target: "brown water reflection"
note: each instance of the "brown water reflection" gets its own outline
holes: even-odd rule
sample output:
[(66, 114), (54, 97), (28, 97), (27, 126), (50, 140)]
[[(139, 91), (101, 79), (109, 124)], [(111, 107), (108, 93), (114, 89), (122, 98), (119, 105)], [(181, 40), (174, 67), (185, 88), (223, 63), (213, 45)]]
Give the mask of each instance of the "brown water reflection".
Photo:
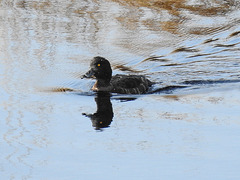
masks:
[(231, 9), (237, 7), (235, 6), (239, 6), (239, 2), (235, 0), (222, 1), (216, 0), (203, 0), (190, 2), (187, 0), (152, 0), (148, 1), (144, 0), (137, 0), (133, 1), (125, 0), (114, 0), (114, 1), (122, 3), (124, 2), (131, 5), (140, 7), (144, 7), (153, 8), (162, 11), (162, 10), (166, 10), (171, 14), (177, 16), (181, 16), (183, 10), (188, 10), (192, 12), (192, 13), (199, 14), (205, 16), (223, 15), (231, 11)]
[[(48, 49), (49, 44), (46, 43), (50, 37), (52, 44), (52, 50), (49, 54), (55, 54), (54, 43), (66, 41), (72, 43), (83, 43), (93, 52), (98, 49), (97, 53), (100, 54), (103, 50), (107, 53), (114, 57), (119, 57), (110, 50), (108, 45), (113, 45), (117, 48), (119, 47), (138, 54), (146, 56), (150, 55), (160, 48), (169, 47), (177, 44), (189, 37), (197, 39), (200, 34), (205, 36), (215, 34), (219, 32), (226, 31), (240, 23), (239, 16), (233, 14), (239, 9), (239, 1), (219, 1), (215, 0), (207, 1), (197, 1), (177, 0), (145, 1), (141, 0), (131, 1), (118, 0), (102, 2), (100, 1), (93, 2), (89, 0), (80, 2), (74, 1), (19, 1), (15, 2), (3, 1), (1, 3), (3, 7), (14, 7), (14, 14), (22, 18), (15, 22), (20, 25), (13, 29), (23, 29), (30, 33), (32, 30), (36, 32), (34, 36), (37, 40), (41, 39), (42, 48), (35, 51), (40, 55), (44, 49)], [(30, 18), (23, 14), (29, 13), (37, 17)], [(58, 18), (60, 21), (53, 21), (53, 18)], [(66, 36), (59, 36), (64, 32)], [(235, 35), (238, 32), (230, 32)], [(54, 32), (55, 36), (49, 34)], [(33, 28), (30, 24), (35, 24)], [(119, 32), (117, 36), (115, 32)]]
[[(197, 15), (209, 17), (224, 16), (239, 8), (240, 4), (239, 1), (233, 0), (226, 1), (210, 0), (207, 1), (203, 0), (190, 2), (186, 0), (152, 0), (148, 1), (142, 0), (131, 1), (125, 0), (115, 0), (113, 1), (121, 3), (124, 5), (131, 5), (137, 7), (145, 7), (156, 10), (158, 13), (162, 14), (166, 11), (171, 15), (169, 20), (156, 19), (142, 21), (145, 25), (152, 30), (158, 31), (159, 29), (167, 31), (173, 33), (181, 33), (183, 27), (182, 26), (185, 22), (190, 20), (192, 15)], [(233, 22), (226, 25), (221, 25), (218, 27), (202, 27), (202, 25), (191, 27), (184, 26), (184, 29), (187, 28), (190, 34), (203, 35), (220, 31), (232, 27), (235, 23), (239, 23), (239, 19), (233, 20)], [(130, 19), (130, 23), (131, 22), (141, 21), (139, 17), (138, 19), (134, 18), (135, 19)], [(119, 19), (120, 21), (123, 19)]]

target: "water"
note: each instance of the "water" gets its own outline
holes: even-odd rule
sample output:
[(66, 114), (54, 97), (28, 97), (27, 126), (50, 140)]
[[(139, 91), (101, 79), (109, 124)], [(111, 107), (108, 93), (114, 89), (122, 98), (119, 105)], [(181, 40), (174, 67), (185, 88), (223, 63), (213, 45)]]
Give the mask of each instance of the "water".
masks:
[[(0, 145), (0, 171), (1, 179), (97, 179), (204, 179), (239, 179), (239, 154), (240, 146), (238, 142), (239, 137), (240, 119), (239, 107), (240, 103), (239, 89), (240, 85), (239, 65), (240, 61), (240, 13), (240, 5), (238, 1), (197, 0), (161, 1), (138, 1), (130, 2), (123, 0), (47, 1), (10, 1), (0, 0), (0, 7)], [(94, 81), (79, 78), (88, 70), (91, 58), (99, 55), (109, 59), (113, 67), (114, 74), (143, 74), (156, 83), (152, 90), (157, 93), (143, 95), (100, 95), (92, 93), (90, 89)], [(170, 86), (188, 86), (165, 91), (156, 91)], [(75, 91), (60, 91), (72, 88)]]

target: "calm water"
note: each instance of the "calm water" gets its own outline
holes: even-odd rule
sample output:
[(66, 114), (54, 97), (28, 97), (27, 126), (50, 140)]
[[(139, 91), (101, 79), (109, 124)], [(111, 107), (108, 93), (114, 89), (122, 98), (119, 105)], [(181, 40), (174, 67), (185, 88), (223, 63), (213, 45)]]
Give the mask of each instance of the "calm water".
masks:
[[(0, 0), (0, 172), (1, 179), (67, 180), (72, 179), (136, 179), (141, 180), (158, 179), (233, 180), (240, 178), (240, 108), (240, 3), (236, 0), (220, 1), (216, 0), (140, 1), (115, 0), (51, 1), (18, 1)], [(95, 80), (79, 79), (88, 69), (91, 58), (100, 55), (110, 60), (115, 74), (143, 74), (156, 83), (152, 89), (155, 93), (144, 95), (110, 95), (95, 94), (89, 91)], [(162, 91), (157, 90), (170, 86), (188, 86), (184, 88), (179, 88)], [(74, 89), (63, 93), (62, 89)]]

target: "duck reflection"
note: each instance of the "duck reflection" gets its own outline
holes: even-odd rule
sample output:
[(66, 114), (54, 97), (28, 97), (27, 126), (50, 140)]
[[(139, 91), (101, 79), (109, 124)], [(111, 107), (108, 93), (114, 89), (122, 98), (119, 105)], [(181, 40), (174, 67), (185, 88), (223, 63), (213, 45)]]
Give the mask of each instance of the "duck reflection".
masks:
[(95, 127), (96, 130), (100, 130), (103, 128), (109, 127), (110, 123), (111, 124), (113, 117), (113, 111), (112, 104), (110, 100), (110, 93), (106, 92), (99, 92), (96, 94), (95, 101), (97, 105), (97, 109), (96, 113), (92, 114), (88, 114), (84, 113), (82, 114), (90, 118), (92, 122), (92, 126)]

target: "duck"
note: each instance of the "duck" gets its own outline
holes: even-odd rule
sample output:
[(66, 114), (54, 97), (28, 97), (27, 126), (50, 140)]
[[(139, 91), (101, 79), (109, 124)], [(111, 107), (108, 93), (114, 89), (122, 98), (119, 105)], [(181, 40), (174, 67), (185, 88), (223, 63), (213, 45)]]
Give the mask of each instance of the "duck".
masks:
[(84, 78), (96, 78), (96, 82), (95, 83), (91, 89), (96, 92), (108, 92), (122, 94), (146, 94), (151, 86), (154, 84), (144, 76), (142, 75), (124, 75), (118, 74), (114, 76), (112, 76), (112, 69), (109, 61), (103, 57), (97, 56), (91, 60), (90, 66), (90, 70), (81, 77)]

